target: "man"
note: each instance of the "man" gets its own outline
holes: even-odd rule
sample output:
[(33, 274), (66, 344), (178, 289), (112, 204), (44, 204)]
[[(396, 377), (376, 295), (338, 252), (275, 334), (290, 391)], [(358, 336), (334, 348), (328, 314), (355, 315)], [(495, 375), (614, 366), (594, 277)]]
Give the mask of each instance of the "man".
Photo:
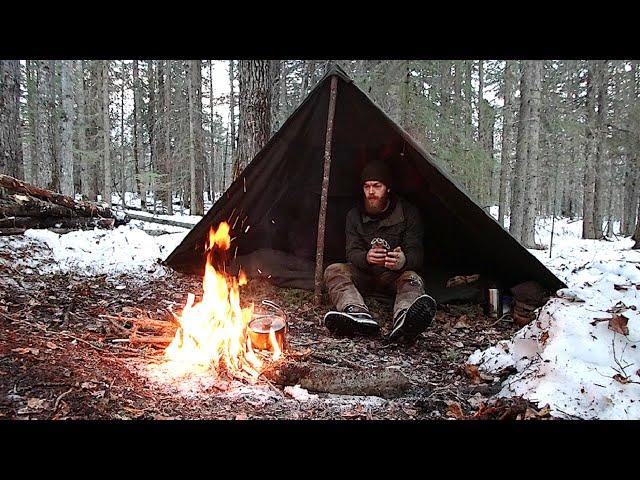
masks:
[(380, 322), (372, 318), (360, 292), (368, 293), (379, 292), (395, 295), (393, 314), (393, 327), (389, 335), (389, 340), (410, 342), (429, 326), (436, 312), (436, 301), (425, 293), (423, 280), (415, 271), (421, 269), (423, 261), (423, 228), (420, 214), (416, 207), (392, 193), (390, 171), (383, 162), (372, 162), (364, 168), (361, 177), (363, 192), (362, 202), (348, 213), (346, 221), (346, 253), (347, 263), (330, 264), (325, 271), (324, 278), (331, 302), (336, 306), (336, 311), (329, 311), (324, 318), (324, 323), (331, 332), (346, 335), (357, 333), (367, 335), (375, 335), (380, 333)]

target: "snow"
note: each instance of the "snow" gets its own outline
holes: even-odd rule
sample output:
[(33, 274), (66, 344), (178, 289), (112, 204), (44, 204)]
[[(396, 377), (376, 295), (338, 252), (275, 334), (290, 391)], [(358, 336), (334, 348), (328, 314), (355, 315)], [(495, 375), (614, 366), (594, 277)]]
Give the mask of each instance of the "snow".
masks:
[[(183, 228), (177, 233), (155, 236), (151, 236), (141, 229), (129, 225), (110, 230), (100, 230), (76, 231), (61, 235), (44, 229), (35, 229), (27, 230), (22, 237), (0, 237), (0, 245), (10, 245), (12, 251), (16, 253), (15, 266), (42, 274), (53, 273), (73, 273), (86, 276), (146, 273), (159, 276), (166, 274), (166, 269), (160, 265), (159, 261), (164, 260), (189, 232)], [(17, 255), (18, 251), (24, 251), (25, 255)]]
[[(552, 255), (549, 259), (549, 250), (529, 250), (568, 286), (539, 310), (538, 318), (520, 330), (510, 339), (482, 351), (478, 350), (469, 357), (468, 363), (478, 365), (481, 371), (496, 373), (507, 367), (513, 367), (518, 371), (504, 380), (499, 396), (520, 395), (541, 405), (549, 404), (552, 415), (569, 418), (577, 417), (587, 419), (640, 419), (640, 317), (640, 291), (636, 287), (640, 282), (640, 252), (632, 250), (633, 241), (627, 238), (618, 238), (612, 241), (581, 240), (582, 221), (556, 220)], [(615, 314), (621, 314), (628, 318), (628, 336), (608, 329), (608, 321), (598, 321), (592, 324), (593, 320), (611, 318)], [(548, 244), (550, 239), (551, 219), (543, 219), (538, 222), (536, 236), (537, 243)]]

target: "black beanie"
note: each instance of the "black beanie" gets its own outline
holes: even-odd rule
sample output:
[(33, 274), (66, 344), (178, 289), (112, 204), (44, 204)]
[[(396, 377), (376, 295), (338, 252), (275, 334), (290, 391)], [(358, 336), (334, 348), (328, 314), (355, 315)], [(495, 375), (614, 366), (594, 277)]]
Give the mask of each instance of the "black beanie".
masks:
[(384, 184), (387, 188), (391, 188), (391, 173), (389, 169), (386, 164), (381, 161), (373, 161), (365, 166), (361, 174), (361, 185), (368, 181), (378, 181)]

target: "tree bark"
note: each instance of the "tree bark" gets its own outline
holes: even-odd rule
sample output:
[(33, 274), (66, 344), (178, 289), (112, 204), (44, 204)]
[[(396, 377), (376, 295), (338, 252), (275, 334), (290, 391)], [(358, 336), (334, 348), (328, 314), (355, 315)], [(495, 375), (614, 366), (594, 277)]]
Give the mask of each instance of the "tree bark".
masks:
[(531, 69), (530, 65), (530, 61), (524, 61), (521, 75), (520, 86), (520, 102), (517, 134), (516, 155), (516, 159), (511, 177), (512, 181), (510, 228), (510, 232), (518, 241), (522, 241), (522, 222), (524, 211), (524, 185), (527, 168), (528, 135), (527, 128), (529, 120), (529, 105), (530, 73)]
[(512, 139), (512, 133), (514, 121), (513, 108), (513, 95), (515, 79), (514, 70), (514, 61), (507, 60), (505, 64), (504, 77), (504, 95), (503, 118), (501, 158), (499, 196), (499, 207), (498, 220), (500, 224), (504, 226), (504, 220), (506, 212), (507, 200), (507, 185), (509, 181), (509, 173), (511, 165), (511, 152), (513, 144)]
[(609, 77), (607, 61), (599, 61), (598, 78), (598, 94), (597, 101), (598, 111), (596, 119), (596, 170), (594, 192), (594, 203), (593, 218), (595, 238), (603, 238), (603, 225), (605, 205), (605, 191), (608, 180), (609, 171), (606, 147), (607, 127), (607, 116), (608, 105), (607, 94)]
[(173, 61), (167, 60), (165, 65), (166, 77), (164, 84), (165, 110), (164, 119), (164, 143), (165, 165), (165, 171), (167, 175), (167, 185), (165, 202), (167, 206), (167, 214), (173, 215), (173, 186), (174, 180), (171, 144), (171, 127), (173, 118), (172, 107), (171, 87), (172, 83)]
[(597, 96), (598, 65), (590, 61), (589, 70), (587, 74), (586, 120), (585, 129), (586, 142), (585, 153), (585, 169), (583, 186), (584, 190), (583, 209), (583, 239), (597, 239), (594, 221), (595, 195), (595, 163), (596, 159), (595, 150), (596, 137), (595, 114), (595, 107)]
[(30, 60), (26, 60), (27, 104), (27, 115), (29, 126), (29, 162), (25, 164), (25, 181), (35, 184), (37, 181), (38, 156), (36, 123), (38, 114), (37, 109), (37, 62)]
[(141, 201), (141, 205), (143, 209), (146, 209), (146, 199), (141, 187), (141, 178), (140, 180), (141, 167), (140, 162), (143, 157), (142, 138), (141, 132), (139, 128), (139, 122), (141, 118), (140, 110), (141, 106), (141, 91), (138, 60), (133, 60), (133, 88), (134, 98), (133, 121), (133, 144), (134, 166), (136, 192)]
[(0, 173), (8, 174), (18, 178), (24, 178), (23, 152), (22, 147), (20, 113), (20, 65), (18, 60), (0, 60)]
[(36, 184), (45, 188), (51, 188), (52, 184), (52, 168), (53, 164), (52, 151), (52, 145), (49, 126), (50, 122), (50, 105), (48, 98), (50, 93), (48, 87), (50, 78), (52, 74), (50, 67), (47, 61), (38, 61), (37, 83), (37, 87), (36, 91), (37, 95), (36, 126), (37, 136), (36, 143), (38, 152), (37, 156), (38, 162)]
[(240, 60), (239, 65), (240, 95), (240, 117), (238, 151), (237, 160), (234, 170), (234, 179), (241, 172), (267, 142), (270, 134), (270, 119), (271, 109), (270, 105), (271, 95), (271, 89), (269, 61), (265, 60)]
[(522, 233), (522, 242), (525, 247), (532, 248), (536, 247), (535, 240), (535, 225), (538, 202), (539, 150), (540, 117), (542, 61), (530, 61), (531, 75), (530, 77), (531, 81), (529, 90), (530, 100), (529, 104), (527, 153), (526, 200), (526, 205), (524, 209)]
[(72, 140), (74, 117), (73, 92), (73, 61), (66, 60), (61, 62), (62, 101), (61, 142), (61, 167), (60, 190), (63, 195), (74, 196), (74, 186), (73, 182), (74, 174), (73, 147), (73, 138)]
[(399, 396), (411, 386), (409, 379), (397, 369), (377, 368), (364, 370), (343, 368), (307, 363), (283, 362), (264, 372), (264, 376), (279, 385), (298, 385), (310, 391), (331, 393), (342, 395), (372, 395), (387, 398), (391, 398)]
[(109, 95), (109, 66), (110, 62), (107, 60), (102, 60), (102, 108), (103, 122), (102, 126), (103, 140), (103, 159), (104, 181), (102, 201), (107, 203), (108, 207), (112, 204), (111, 200), (112, 184), (110, 149), (110, 127), (109, 108), (110, 104)]
[(90, 200), (96, 200), (96, 195), (94, 187), (94, 183), (91, 179), (91, 174), (93, 170), (87, 145), (87, 140), (86, 135), (87, 125), (85, 85), (84, 72), (84, 60), (76, 60), (77, 76), (76, 101), (77, 107), (77, 117), (76, 126), (78, 143), (80, 174), (80, 193)]
[(201, 60), (191, 60), (189, 67), (188, 79), (189, 97), (190, 149), (190, 176), (191, 180), (190, 211), (190, 215), (204, 215), (203, 194), (203, 168), (204, 158), (202, 150), (203, 142), (202, 126), (201, 79)]
[(230, 59), (229, 64), (230, 95), (229, 97), (230, 119), (230, 150), (231, 162), (234, 166), (236, 162), (236, 131), (235, 108), (236, 107), (234, 85), (235, 74), (234, 69), (234, 61)]

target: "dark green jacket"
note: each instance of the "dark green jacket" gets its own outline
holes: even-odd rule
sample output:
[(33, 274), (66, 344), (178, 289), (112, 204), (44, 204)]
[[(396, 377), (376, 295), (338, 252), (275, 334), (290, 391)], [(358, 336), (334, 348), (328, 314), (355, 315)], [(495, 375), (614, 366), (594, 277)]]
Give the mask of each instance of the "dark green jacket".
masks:
[(371, 240), (377, 237), (385, 239), (389, 244), (392, 250), (399, 245), (406, 256), (406, 263), (401, 271), (410, 270), (418, 271), (422, 269), (424, 255), (423, 248), (423, 237), (424, 231), (420, 213), (416, 207), (402, 198), (398, 198), (391, 213), (381, 219), (375, 219), (367, 215), (360, 207), (356, 207), (349, 211), (346, 220), (346, 260), (361, 269), (375, 275), (389, 270), (382, 266), (374, 266), (369, 264), (366, 259), (367, 253), (371, 247)]

